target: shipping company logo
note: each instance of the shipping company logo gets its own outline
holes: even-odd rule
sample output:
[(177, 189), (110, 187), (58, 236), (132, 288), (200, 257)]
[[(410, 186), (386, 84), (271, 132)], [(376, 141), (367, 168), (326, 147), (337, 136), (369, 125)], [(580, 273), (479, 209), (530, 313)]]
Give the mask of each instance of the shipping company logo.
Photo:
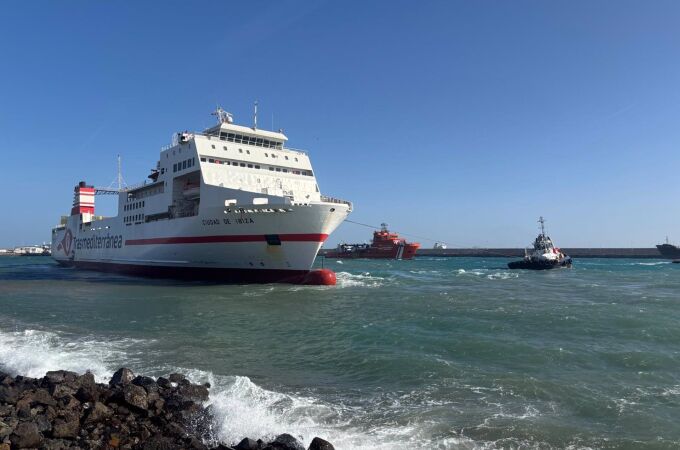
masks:
[(58, 245), (57, 249), (59, 250), (63, 250), (64, 254), (67, 256), (69, 256), (71, 252), (73, 241), (73, 235), (70, 229), (67, 229), (62, 240)]
[(110, 249), (120, 249), (123, 245), (123, 239), (122, 235), (113, 235), (107, 234), (104, 236), (97, 235), (84, 238), (75, 238), (73, 244), (76, 250), (80, 250), (82, 249), (87, 250)]

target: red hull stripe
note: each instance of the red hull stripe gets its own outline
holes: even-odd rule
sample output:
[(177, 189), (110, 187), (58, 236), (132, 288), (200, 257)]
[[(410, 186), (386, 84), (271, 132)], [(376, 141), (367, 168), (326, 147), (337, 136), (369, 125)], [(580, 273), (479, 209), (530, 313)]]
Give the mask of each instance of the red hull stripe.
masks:
[[(145, 245), (168, 244), (184, 244), (207, 243), (227, 243), (250, 242), (266, 242), (266, 235), (215, 235), (213, 236), (198, 236), (176, 237), (138, 239), (129, 239), (125, 241), (125, 245)], [(278, 236), (281, 241), (294, 242), (323, 242), (328, 238), (328, 234), (279, 234)]]

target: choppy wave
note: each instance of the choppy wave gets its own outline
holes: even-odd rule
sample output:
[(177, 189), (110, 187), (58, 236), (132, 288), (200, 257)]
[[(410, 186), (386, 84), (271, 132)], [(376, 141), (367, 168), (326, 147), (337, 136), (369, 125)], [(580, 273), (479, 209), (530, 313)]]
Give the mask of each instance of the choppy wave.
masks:
[(207, 403), (212, 405), (218, 420), (217, 439), (227, 443), (234, 443), (245, 437), (270, 438), (285, 432), (293, 434), (307, 446), (315, 436), (326, 438), (339, 449), (377, 449), (450, 448), (454, 441), (466, 448), (475, 447), (465, 438), (432, 442), (418, 432), (417, 425), (375, 427), (364, 431), (351, 422), (362, 412), (348, 406), (328, 404), (314, 397), (298, 394), (293, 395), (264, 389), (245, 376), (216, 375), (207, 371), (168, 366), (149, 368), (135, 354), (136, 348), (146, 342), (130, 339), (108, 340), (89, 338), (73, 338), (54, 332), (28, 329), (21, 331), (0, 331), (0, 369), (13, 373), (40, 378), (49, 370), (65, 369), (81, 373), (90, 370), (99, 382), (106, 382), (117, 368), (124, 364), (138, 373), (154, 376), (159, 373), (181, 372), (194, 382), (211, 382), (210, 397)]
[(111, 365), (115, 360), (124, 360), (128, 354), (128, 350), (139, 342), (132, 339), (125, 339), (117, 341), (103, 341), (92, 338), (69, 339), (52, 332), (28, 329), (22, 331), (8, 332), (0, 331), (0, 366), (13, 373), (33, 377), (43, 377), (47, 371), (61, 369), (79, 372), (91, 371), (99, 383), (107, 381), (112, 374)]
[(337, 286), (341, 288), (352, 287), (379, 287), (385, 284), (386, 278), (371, 275), (368, 271), (360, 274), (354, 274), (347, 272), (336, 272)]
[(470, 277), (482, 277), (491, 280), (505, 280), (519, 277), (519, 272), (501, 271), (493, 271), (489, 269), (457, 269), (455, 272), (457, 276)]
[(636, 262), (630, 263), (627, 265), (636, 266), (656, 266), (670, 264), (673, 262), (671, 261), (656, 261), (654, 262)]

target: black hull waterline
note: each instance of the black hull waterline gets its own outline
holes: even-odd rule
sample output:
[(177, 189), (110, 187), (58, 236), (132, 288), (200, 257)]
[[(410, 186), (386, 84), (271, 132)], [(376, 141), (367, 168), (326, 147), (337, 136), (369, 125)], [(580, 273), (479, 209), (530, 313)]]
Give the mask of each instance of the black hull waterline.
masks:
[(84, 270), (113, 273), (131, 276), (149, 278), (163, 278), (190, 281), (206, 281), (224, 284), (249, 284), (276, 283), (322, 285), (335, 284), (335, 275), (332, 271), (325, 269), (303, 270), (253, 269), (219, 268), (154, 266), (146, 265), (124, 264), (87, 261), (58, 260), (59, 264), (65, 267), (71, 267)]
[(547, 270), (561, 268), (568, 268), (572, 267), (572, 259), (568, 257), (558, 261), (538, 261), (527, 259), (519, 261), (515, 261), (508, 263), (508, 267), (511, 269), (544, 270)]

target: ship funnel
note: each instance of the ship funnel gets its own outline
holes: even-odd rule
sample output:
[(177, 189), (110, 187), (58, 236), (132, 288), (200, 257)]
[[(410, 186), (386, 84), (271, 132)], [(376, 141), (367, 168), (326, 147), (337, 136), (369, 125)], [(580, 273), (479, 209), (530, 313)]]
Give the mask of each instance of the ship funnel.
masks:
[(94, 204), (95, 190), (93, 186), (88, 186), (85, 181), (81, 181), (74, 189), (74, 197), (71, 215), (84, 214), (94, 214)]

